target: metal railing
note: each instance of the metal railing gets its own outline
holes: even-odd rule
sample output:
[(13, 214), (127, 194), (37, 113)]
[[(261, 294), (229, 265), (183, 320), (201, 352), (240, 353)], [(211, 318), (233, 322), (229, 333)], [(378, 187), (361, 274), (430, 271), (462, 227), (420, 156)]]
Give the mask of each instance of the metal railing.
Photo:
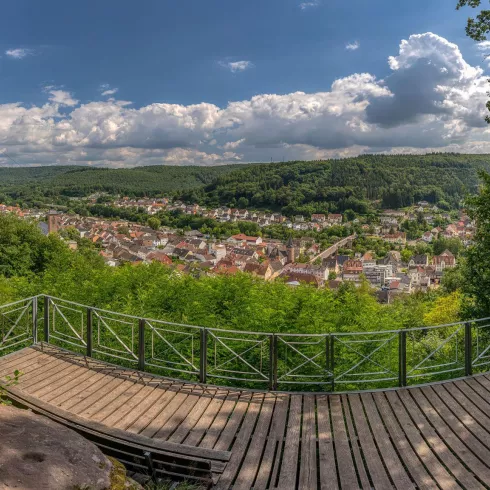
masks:
[(44, 295), (40, 295), (0, 307), (0, 355), (43, 341), (62, 348), (105, 361), (176, 379), (260, 389), (299, 391), (342, 391), (400, 387), (456, 378), (490, 370), (490, 318), (444, 325), (385, 331), (317, 334), (269, 333), (228, 330), (167, 322), (114, 312)]

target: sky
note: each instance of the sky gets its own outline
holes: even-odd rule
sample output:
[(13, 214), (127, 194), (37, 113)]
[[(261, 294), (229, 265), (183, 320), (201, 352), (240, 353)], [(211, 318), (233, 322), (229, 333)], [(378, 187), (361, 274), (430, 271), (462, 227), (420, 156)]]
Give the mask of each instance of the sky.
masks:
[(490, 128), (485, 121), (490, 62), (484, 58), (490, 43), (478, 44), (465, 37), (466, 17), (478, 13), (471, 9), (455, 11), (456, 0), (414, 0), (407, 2), (384, 0), (116, 0), (72, 2), (64, 0), (18, 0), (4, 3), (0, 20), (0, 165), (84, 165), (122, 167), (163, 164), (198, 165), (339, 158), (369, 153), (422, 153), (434, 151), (490, 153)]

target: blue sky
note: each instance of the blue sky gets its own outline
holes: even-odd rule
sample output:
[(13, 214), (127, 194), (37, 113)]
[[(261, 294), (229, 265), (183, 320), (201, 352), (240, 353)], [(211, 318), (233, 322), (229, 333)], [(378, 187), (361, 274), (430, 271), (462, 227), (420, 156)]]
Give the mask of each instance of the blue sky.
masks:
[[(382, 0), (149, 0), (114, 0), (74, 2), (57, 0), (18, 0), (3, 4), (0, 25), (0, 164), (12, 164), (4, 152), (21, 164), (86, 163), (95, 165), (206, 164), (335, 157), (370, 152), (402, 152), (444, 149), (481, 152), (489, 151), (487, 130), (480, 123), (484, 115), (484, 64), (481, 50), (463, 34), (466, 17), (472, 12), (456, 11), (452, 0), (416, 0), (409, 2)], [(389, 57), (400, 57), (400, 42), (410, 40), (404, 58), (390, 64)], [(432, 73), (420, 67), (426, 63), (440, 67)], [(443, 70), (450, 74), (443, 80), (435, 74)], [(482, 70), (468, 74), (468, 69), (480, 65)], [(425, 82), (410, 84), (410, 76)], [(332, 93), (332, 83), (340, 86)]]

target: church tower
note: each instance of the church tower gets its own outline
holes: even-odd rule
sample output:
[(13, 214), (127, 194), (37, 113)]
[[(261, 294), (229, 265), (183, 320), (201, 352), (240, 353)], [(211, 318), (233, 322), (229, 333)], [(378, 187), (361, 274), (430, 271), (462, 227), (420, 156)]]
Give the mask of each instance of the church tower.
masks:
[(292, 238), (292, 236), (290, 235), (286, 245), (287, 249), (287, 263), (293, 263), (295, 260), (295, 251), (294, 244)]
[(59, 219), (59, 214), (55, 211), (50, 211), (48, 214), (48, 233), (56, 233), (59, 229), (60, 220)]

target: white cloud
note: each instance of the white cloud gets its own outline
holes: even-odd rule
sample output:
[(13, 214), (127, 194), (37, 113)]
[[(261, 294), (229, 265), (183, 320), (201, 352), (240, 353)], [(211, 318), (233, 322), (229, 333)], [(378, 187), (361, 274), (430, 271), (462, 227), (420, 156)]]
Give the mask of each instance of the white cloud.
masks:
[(235, 62), (220, 62), (219, 64), (223, 67), (227, 68), (228, 69), (233, 73), (240, 72), (242, 72), (252, 67), (253, 67), (253, 63), (249, 61), (237, 61)]
[(15, 59), (22, 59), (29, 55), (33, 55), (33, 51), (29, 49), (23, 48), (17, 48), (13, 49), (5, 50), (5, 54), (9, 57)]
[(345, 47), (346, 50), (355, 51), (355, 50), (359, 49), (360, 45), (361, 44), (357, 41), (355, 41), (351, 43), (347, 43)]
[[(464, 59), (457, 45), (432, 33), (413, 35), (401, 42), (398, 52), (387, 60), (392, 71), (381, 80), (371, 73), (356, 73), (337, 80), (323, 91), (314, 93), (261, 94), (245, 100), (231, 102), (222, 107), (204, 102), (192, 105), (156, 103), (137, 108), (127, 101), (113, 99), (79, 104), (70, 92), (58, 87), (46, 87), (48, 101), (42, 106), (25, 106), (21, 103), (0, 104), (0, 145), (13, 159), (25, 165), (40, 164), (87, 164), (101, 166), (124, 166), (162, 164), (183, 164), (206, 165), (238, 162), (342, 157), (366, 153), (398, 153), (434, 151), (490, 152), (490, 128), (485, 122), (488, 83), (481, 68), (469, 65)], [(0, 154), (0, 165), (10, 162)], [(101, 92), (114, 89), (103, 86)]]
[(479, 42), (477, 45), (477, 49), (481, 51), (489, 51), (490, 49), (490, 41), (486, 40), (486, 41)]
[(76, 106), (79, 102), (78, 100), (74, 99), (71, 93), (63, 90), (57, 89), (52, 89), (50, 86), (48, 92), (50, 94), (49, 99), (52, 102), (59, 105), (71, 107)]
[(102, 96), (112, 96), (116, 94), (117, 93), (119, 89), (117, 88), (111, 88), (109, 84), (101, 84), (99, 88), (99, 92), (100, 91)]
[(319, 0), (311, 0), (313, 1), (309, 1), (303, 2), (299, 4), (299, 8), (302, 10), (304, 10), (315, 7), (319, 6), (320, 4)]

